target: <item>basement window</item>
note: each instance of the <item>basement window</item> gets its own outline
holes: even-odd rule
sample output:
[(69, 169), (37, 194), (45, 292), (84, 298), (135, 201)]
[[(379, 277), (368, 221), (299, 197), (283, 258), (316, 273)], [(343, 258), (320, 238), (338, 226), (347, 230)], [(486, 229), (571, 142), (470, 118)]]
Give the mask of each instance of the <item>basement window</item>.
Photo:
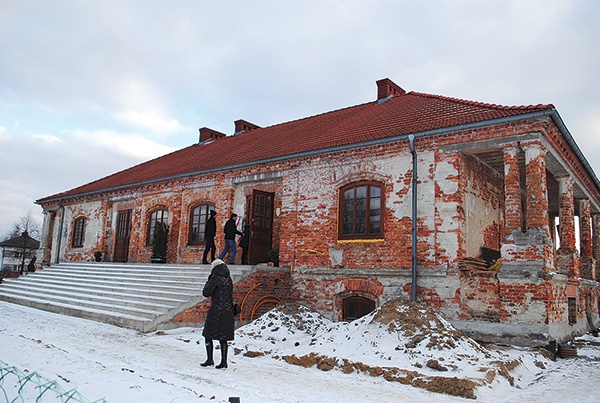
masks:
[(351, 321), (362, 317), (375, 310), (375, 302), (367, 298), (355, 296), (354, 297), (350, 297), (343, 300), (343, 320)]
[(348, 185), (340, 189), (339, 196), (339, 212), (338, 235), (339, 239), (361, 239), (378, 238), (382, 236), (383, 232), (382, 214), (383, 198), (383, 185), (376, 182), (361, 182)]
[(568, 315), (569, 325), (575, 325), (577, 321), (577, 313), (576, 298), (567, 298), (568, 306)]

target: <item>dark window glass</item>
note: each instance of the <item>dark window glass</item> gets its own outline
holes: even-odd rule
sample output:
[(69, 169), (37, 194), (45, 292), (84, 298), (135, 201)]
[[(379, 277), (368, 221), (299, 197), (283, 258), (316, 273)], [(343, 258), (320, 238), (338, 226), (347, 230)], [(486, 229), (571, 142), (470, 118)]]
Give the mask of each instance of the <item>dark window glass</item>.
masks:
[(355, 297), (346, 298), (343, 302), (343, 319), (349, 321), (354, 320), (366, 315), (371, 312), (375, 309), (375, 302), (367, 298), (355, 296)]
[(83, 247), (85, 238), (85, 233), (86, 217), (79, 217), (75, 219), (73, 228), (72, 247)]
[(573, 325), (577, 323), (577, 302), (576, 298), (573, 298), (569, 297), (568, 299), (567, 297), (568, 307), (568, 315), (569, 325)]
[(149, 246), (152, 242), (155, 228), (157, 222), (163, 222), (167, 225), (168, 215), (168, 210), (155, 210), (150, 214), (150, 218), (148, 224), (147, 243)]
[(205, 235), (206, 223), (209, 217), (209, 213), (211, 209), (214, 209), (214, 206), (206, 204), (196, 206), (191, 210), (190, 223), (189, 240), (189, 244), (200, 244), (205, 242)]
[(347, 186), (341, 190), (339, 235), (340, 239), (365, 238), (381, 236), (383, 232), (381, 216), (382, 198), (381, 184), (375, 183), (360, 183)]

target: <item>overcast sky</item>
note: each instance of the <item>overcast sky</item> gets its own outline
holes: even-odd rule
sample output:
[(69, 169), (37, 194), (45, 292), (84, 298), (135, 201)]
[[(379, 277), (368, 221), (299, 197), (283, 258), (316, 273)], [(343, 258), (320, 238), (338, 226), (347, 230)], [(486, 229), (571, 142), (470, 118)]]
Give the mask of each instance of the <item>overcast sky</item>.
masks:
[(0, 0), (0, 237), (29, 210), (42, 222), (41, 208), (33, 201), (89, 182), (198, 141), (198, 129), (205, 126), (232, 135), (235, 120), (244, 119), (262, 127), (375, 100), (376, 80), (388, 77), (404, 89), (503, 105), (553, 104), (593, 168), (600, 177), (600, 0), (559, 0), (335, 1), (125, 1)]

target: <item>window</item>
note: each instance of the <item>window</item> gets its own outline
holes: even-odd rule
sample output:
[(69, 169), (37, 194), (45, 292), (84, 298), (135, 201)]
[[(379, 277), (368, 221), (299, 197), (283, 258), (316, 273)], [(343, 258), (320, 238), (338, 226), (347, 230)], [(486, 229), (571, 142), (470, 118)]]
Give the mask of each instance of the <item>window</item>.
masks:
[(160, 209), (154, 211), (150, 214), (149, 219), (147, 231), (147, 243), (148, 245), (152, 244), (154, 233), (154, 229), (157, 222), (163, 222), (167, 225), (168, 214), (167, 210)]
[(73, 226), (72, 247), (75, 248), (83, 247), (85, 238), (85, 234), (86, 218), (82, 216), (75, 218)]
[(206, 204), (202, 204), (194, 207), (191, 210), (189, 232), (189, 238), (188, 243), (193, 245), (196, 244), (202, 244), (205, 240), (205, 233), (206, 223), (209, 217), (210, 210), (214, 209), (214, 206)]
[(383, 204), (383, 198), (382, 185), (374, 182), (364, 182), (346, 186), (340, 190), (340, 194), (339, 209), (340, 213), (339, 224), (339, 239), (353, 239), (374, 238), (381, 237), (383, 233), (383, 227), (381, 217), (381, 208)]
[(359, 318), (366, 315), (374, 310), (375, 310), (375, 302), (369, 299), (364, 297), (354, 296), (355, 297), (350, 297), (343, 300), (343, 320), (351, 321)]
[(567, 297), (568, 307), (568, 319), (569, 325), (575, 325), (577, 322), (577, 302), (576, 298)]

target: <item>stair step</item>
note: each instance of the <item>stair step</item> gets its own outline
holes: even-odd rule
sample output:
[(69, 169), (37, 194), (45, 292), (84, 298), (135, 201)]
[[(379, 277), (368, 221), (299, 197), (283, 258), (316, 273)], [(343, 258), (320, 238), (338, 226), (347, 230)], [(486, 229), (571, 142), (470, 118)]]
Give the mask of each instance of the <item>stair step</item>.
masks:
[[(89, 319), (124, 327), (131, 328), (142, 331), (152, 323), (151, 319), (134, 315), (116, 312), (112, 312), (101, 309), (86, 307), (75, 306), (70, 304), (53, 301), (42, 300), (34, 298), (22, 297), (18, 298), (12, 297), (5, 297), (3, 300), (51, 312)], [(153, 330), (149, 328), (147, 331)]]
[[(137, 300), (159, 301), (163, 303), (172, 303), (177, 304), (189, 300), (189, 293), (181, 293), (177, 294), (172, 292), (156, 292), (148, 296), (148, 289), (141, 289), (137, 290), (129, 288), (128, 289), (122, 288), (96, 286), (92, 287), (88, 286), (86, 289), (87, 293), (96, 296), (104, 296), (118, 298), (131, 298)], [(36, 290), (41, 289), (48, 293), (58, 292), (71, 293), (69, 292), (77, 293), (81, 291), (81, 286), (65, 286), (60, 284), (46, 283), (41, 287), (39, 283), (23, 284), (15, 282), (10, 282), (5, 284), (3, 288), (9, 290), (15, 289), (22, 290)]]
[[(0, 299), (10, 302), (58, 313), (90, 319), (134, 329), (145, 332), (154, 330), (159, 324), (169, 320), (175, 315), (205, 299), (202, 295), (202, 290), (211, 270), (209, 265), (129, 264), (104, 262), (64, 262), (57, 265), (45, 268), (18, 278), (5, 279), (0, 286)], [(231, 266), (230, 271), (234, 281), (241, 279), (252, 266)]]

